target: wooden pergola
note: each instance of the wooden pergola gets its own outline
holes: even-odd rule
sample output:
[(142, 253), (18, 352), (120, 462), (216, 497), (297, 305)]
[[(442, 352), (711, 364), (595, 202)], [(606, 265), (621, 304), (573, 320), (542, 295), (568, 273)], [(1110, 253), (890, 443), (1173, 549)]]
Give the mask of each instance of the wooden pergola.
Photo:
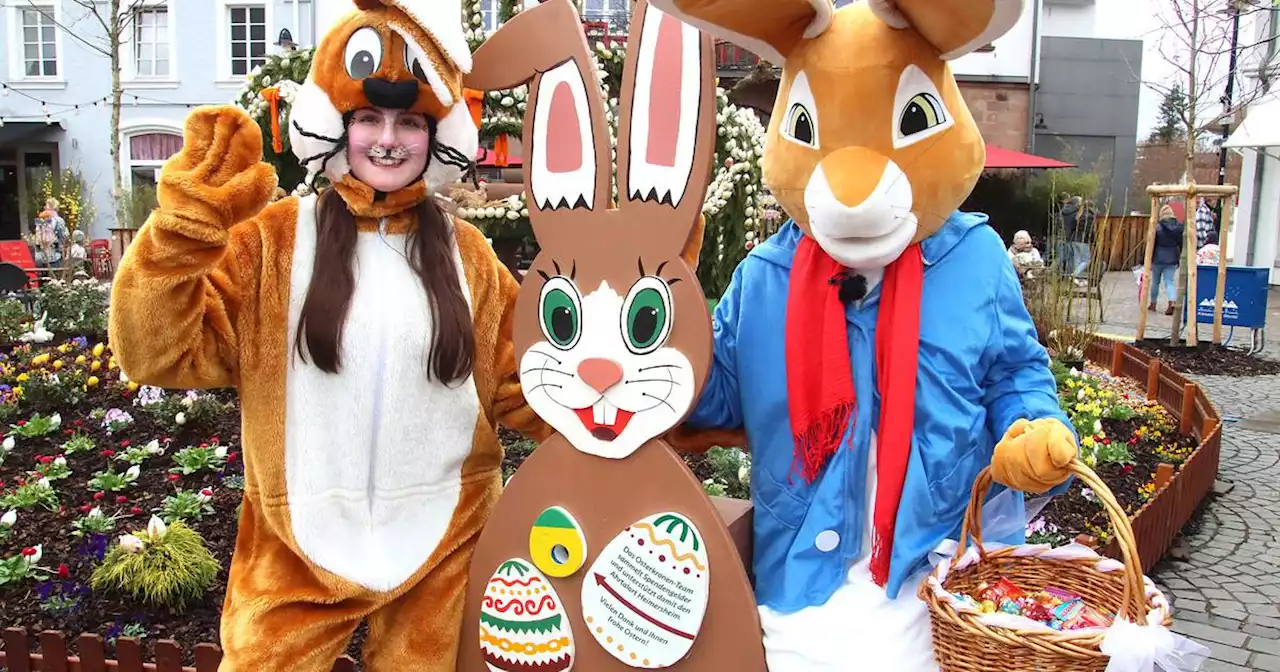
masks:
[[(1222, 341), (1222, 318), (1225, 289), (1228, 233), (1239, 187), (1232, 185), (1200, 185), (1190, 183), (1178, 185), (1151, 185), (1146, 189), (1151, 198), (1151, 212), (1146, 239), (1142, 288), (1148, 292), (1152, 281), (1151, 270), (1161, 198), (1181, 196), (1185, 202), (1184, 247), (1187, 270), (1186, 302), (1188, 321), (1187, 342), (1193, 345), (1199, 342), (1197, 323), (1197, 237), (1192, 200), (1198, 196), (1215, 197), (1223, 201), (1223, 205), (1219, 228), (1219, 254), (1214, 305), (1213, 342), (1220, 345)], [(1179, 339), (1182, 313), (1175, 308), (1171, 329), (1170, 345), (1176, 345)], [(1147, 319), (1147, 310), (1140, 310), (1136, 336), (1136, 340), (1143, 340)]]

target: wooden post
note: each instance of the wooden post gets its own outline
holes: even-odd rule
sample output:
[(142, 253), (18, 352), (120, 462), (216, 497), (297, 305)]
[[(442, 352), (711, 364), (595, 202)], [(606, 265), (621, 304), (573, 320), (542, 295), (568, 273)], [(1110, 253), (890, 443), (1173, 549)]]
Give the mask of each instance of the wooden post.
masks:
[(30, 652), (28, 647), (26, 630), (22, 628), (6, 628), (3, 633), (4, 650), (6, 655), (5, 662), (8, 672), (31, 672)]
[(44, 672), (68, 672), (68, 656), (65, 638), (63, 632), (46, 630), (39, 633), (39, 639), (42, 657), (40, 669)]
[(1159, 377), (1160, 373), (1161, 361), (1153, 356), (1148, 363), (1148, 371), (1146, 395), (1148, 399), (1154, 400), (1158, 400)]
[[(1198, 209), (1194, 204), (1197, 193), (1197, 185), (1191, 182), (1188, 186), (1185, 203), (1184, 250), (1187, 266), (1185, 304), (1187, 319), (1187, 344), (1192, 347), (1198, 346), (1198, 333), (1197, 266), (1198, 239), (1196, 223), (1196, 213)], [(1171, 345), (1176, 345), (1182, 314), (1175, 310), (1175, 317)]]
[(79, 656), (81, 672), (103, 672), (107, 670), (105, 654), (102, 638), (95, 634), (82, 634), (77, 640), (77, 649)]
[(1184, 436), (1189, 434), (1192, 427), (1194, 411), (1194, 407), (1196, 387), (1194, 383), (1186, 382), (1184, 386), (1183, 394), (1181, 403), (1180, 432)]
[(1201, 443), (1203, 443), (1205, 438), (1216, 428), (1219, 421), (1218, 419), (1211, 417), (1204, 418), (1200, 437), (1198, 437)]
[(1227, 252), (1228, 238), (1231, 220), (1234, 211), (1235, 197), (1225, 197), (1219, 227), (1219, 256), (1215, 294), (1213, 340), (1215, 344), (1222, 345), (1222, 320), (1227, 264)]
[(160, 640), (156, 642), (154, 651), (156, 672), (183, 672), (183, 651), (174, 640)]
[(217, 672), (221, 658), (221, 653), (217, 646), (212, 644), (205, 643), (194, 646), (194, 655), (197, 672)]
[(1164, 488), (1171, 480), (1175, 472), (1174, 466), (1166, 463), (1160, 463), (1157, 467), (1154, 482), (1158, 491)]
[(145, 669), (142, 649), (138, 640), (134, 638), (120, 637), (116, 641), (116, 650), (117, 670), (124, 672), (140, 671)]
[(1124, 357), (1124, 350), (1125, 344), (1116, 340), (1113, 345), (1110, 367), (1110, 372), (1112, 376), (1119, 376), (1121, 370)]
[[(1151, 199), (1151, 213), (1146, 238), (1145, 254), (1142, 277), (1142, 285), (1138, 291), (1149, 293), (1152, 281), (1151, 270), (1155, 241), (1156, 229), (1159, 216), (1159, 199), (1154, 194)], [(1147, 315), (1145, 308), (1146, 297), (1139, 296), (1139, 315), (1135, 340), (1140, 342), (1144, 338)]]

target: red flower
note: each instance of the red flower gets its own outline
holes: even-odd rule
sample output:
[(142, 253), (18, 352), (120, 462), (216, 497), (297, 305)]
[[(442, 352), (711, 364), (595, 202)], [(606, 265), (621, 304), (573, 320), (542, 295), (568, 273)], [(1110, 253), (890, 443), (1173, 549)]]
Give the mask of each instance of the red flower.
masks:
[(25, 557), (29, 557), (34, 556), (37, 552), (35, 548), (31, 547), (26, 547), (21, 550), (21, 555)]
[(171, 482), (175, 482), (179, 480), (180, 480), (180, 475), (175, 473), (168, 476), (168, 480)]
[(1131, 474), (1134, 470), (1133, 465), (1125, 464), (1127, 465), (1123, 465), (1122, 470), (1127, 474)]
[(220, 440), (218, 436), (214, 436), (210, 438), (210, 443), (216, 444), (220, 442)]
[(84, 423), (83, 422), (82, 420), (73, 420), (72, 423), (75, 426), (80, 426)]
[(83, 513), (89, 513), (92, 509), (92, 505), (86, 504), (79, 507), (79, 510)]
[(131, 442), (130, 441), (126, 439), (127, 440), (123, 440), (119, 443), (121, 448), (126, 448), (130, 446)]
[(128, 502), (128, 497), (126, 496), (121, 495), (116, 497), (116, 502), (120, 504), (123, 504)]
[[(27, 420), (20, 420), (18, 421), (17, 421), (16, 425), (20, 427), (24, 426), (27, 424)], [(25, 554), (25, 550), (24, 548), (24, 552)]]
[(139, 507), (134, 506), (130, 510), (131, 514), (136, 515), (141, 514), (143, 510)]
[(238, 452), (229, 452), (226, 458), (228, 462), (234, 462), (238, 457)]
[(1102, 442), (1105, 445), (1109, 445), (1110, 443), (1110, 439), (1108, 438), (1104, 438), (1103, 437)]
[(69, 428), (65, 430), (64, 429), (64, 434), (68, 435), (72, 435), (76, 432), (75, 431), (74, 429)]
[(115, 451), (111, 449), (104, 449), (101, 454), (105, 457), (110, 458), (115, 456)]
[(208, 448), (210, 444), (206, 443), (202, 443), (198, 446), (201, 448)]
[(94, 493), (93, 498), (96, 501), (100, 501), (104, 498), (105, 494), (105, 493), (100, 491)]
[(69, 567), (65, 564), (60, 564), (57, 570), (57, 575), (61, 578), (65, 578), (69, 577), (70, 572)]

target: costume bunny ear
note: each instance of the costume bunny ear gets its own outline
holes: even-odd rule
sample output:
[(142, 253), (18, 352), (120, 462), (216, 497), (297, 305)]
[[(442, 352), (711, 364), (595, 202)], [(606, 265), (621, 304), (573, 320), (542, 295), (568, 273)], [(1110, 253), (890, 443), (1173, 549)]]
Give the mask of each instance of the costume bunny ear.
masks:
[(782, 65), (793, 49), (804, 39), (811, 39), (823, 33), (830, 24), (834, 8), (831, 0), (650, 0), (652, 6), (710, 34), (728, 40), (749, 50), (770, 62)]
[[(474, 68), (465, 80), (466, 87), (482, 91), (512, 88), (531, 79), (524, 128), (524, 179), (528, 186), (531, 223), (539, 240), (566, 235), (568, 221), (588, 217), (593, 209), (607, 209), (610, 204), (611, 147), (594, 64), (576, 9), (569, 0), (548, 0), (511, 18), (473, 54)], [(552, 210), (560, 211), (549, 227), (545, 213)]]
[(896, 28), (912, 27), (940, 51), (942, 60), (951, 60), (970, 53), (1007, 33), (1018, 21), (1022, 12), (1023, 0), (987, 0), (981, 3), (970, 0), (868, 0), (869, 7), (885, 22)]
[[(635, 10), (622, 81), (617, 156), (620, 209), (653, 208), (655, 225), (679, 226), (685, 234), (695, 223), (706, 193), (714, 150), (715, 127), (714, 60), (711, 38), (694, 27), (640, 0)], [(667, 207), (675, 207), (677, 216), (672, 217)], [(684, 240), (683, 234), (672, 239)]]

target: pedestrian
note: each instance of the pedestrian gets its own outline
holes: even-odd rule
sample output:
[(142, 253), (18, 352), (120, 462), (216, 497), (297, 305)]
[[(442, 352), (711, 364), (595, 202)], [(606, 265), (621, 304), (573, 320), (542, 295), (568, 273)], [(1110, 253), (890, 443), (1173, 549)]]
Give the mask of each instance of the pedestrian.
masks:
[(1165, 314), (1172, 315), (1174, 311), (1174, 302), (1176, 291), (1176, 279), (1183, 242), (1185, 227), (1176, 217), (1171, 207), (1167, 204), (1162, 206), (1159, 214), (1152, 260), (1151, 277), (1148, 289), (1149, 299), (1148, 311), (1155, 311), (1160, 285), (1163, 281), (1168, 302)]
[(1196, 218), (1197, 249), (1206, 245), (1209, 234), (1216, 234), (1217, 230), (1214, 214), (1212, 209), (1205, 198), (1201, 197), (1195, 214)]

